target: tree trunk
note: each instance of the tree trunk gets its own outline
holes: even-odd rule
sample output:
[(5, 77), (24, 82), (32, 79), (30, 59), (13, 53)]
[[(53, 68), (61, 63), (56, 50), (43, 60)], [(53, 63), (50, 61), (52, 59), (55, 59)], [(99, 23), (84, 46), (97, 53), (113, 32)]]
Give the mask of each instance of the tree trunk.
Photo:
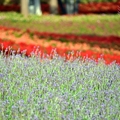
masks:
[(27, 17), (29, 13), (28, 10), (28, 4), (29, 0), (21, 0), (21, 13), (26, 17)]
[(49, 2), (50, 8), (50, 12), (53, 14), (58, 14), (58, 4), (57, 0), (50, 0)]
[(62, 14), (66, 14), (66, 10), (64, 5), (62, 1), (63, 0), (58, 0), (58, 4), (60, 8)]
[(41, 5), (40, 0), (35, 0), (35, 14), (40, 16), (41, 14), (42, 16)]

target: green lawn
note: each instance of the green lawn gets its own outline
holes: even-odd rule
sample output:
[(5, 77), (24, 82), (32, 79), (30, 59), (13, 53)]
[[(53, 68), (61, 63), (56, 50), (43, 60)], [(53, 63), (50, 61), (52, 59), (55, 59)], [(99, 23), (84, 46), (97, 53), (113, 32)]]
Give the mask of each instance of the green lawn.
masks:
[(10, 27), (14, 27), (22, 29), (27, 29), (36, 30), (42, 32), (46, 32), (65, 33), (81, 34), (100, 35), (113, 35), (120, 36), (120, 26), (119, 24), (120, 20), (120, 16), (119, 14), (111, 15), (107, 15), (103, 14), (99, 15), (87, 15), (71, 16), (67, 16), (49, 15), (38, 16), (32, 15), (33, 16), (28, 16), (28, 18), (25, 18), (20, 14), (14, 12), (10, 12), (6, 13), (1, 12), (0, 15), (0, 25)]

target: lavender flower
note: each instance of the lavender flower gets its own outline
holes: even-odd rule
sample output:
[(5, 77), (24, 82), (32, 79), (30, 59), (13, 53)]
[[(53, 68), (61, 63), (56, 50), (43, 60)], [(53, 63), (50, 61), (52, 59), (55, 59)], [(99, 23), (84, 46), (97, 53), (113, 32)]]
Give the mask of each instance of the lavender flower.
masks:
[[(49, 60), (49, 55), (48, 58), (30, 57), (27, 58), (23, 56), (18, 55), (14, 55), (7, 59), (7, 65), (5, 59), (0, 53), (0, 68), (1, 66), (0, 75), (0, 115), (0, 119), (11, 119), (9, 120), (18, 119), (26, 119), (30, 120), (30, 119), (34, 120), (45, 119), (72, 120), (77, 120), (88, 119), (92, 120), (101, 119), (116, 119), (116, 120), (120, 118), (119, 112), (120, 102), (119, 104), (120, 98), (120, 87), (119, 89), (120, 81), (120, 66), (114, 62), (110, 65), (106, 65), (101, 61), (97, 64), (93, 60), (86, 58), (83, 62), (81, 58), (70, 62), (71, 61), (66, 61), (56, 54), (52, 60)], [(42, 60), (41, 64), (39, 60)]]

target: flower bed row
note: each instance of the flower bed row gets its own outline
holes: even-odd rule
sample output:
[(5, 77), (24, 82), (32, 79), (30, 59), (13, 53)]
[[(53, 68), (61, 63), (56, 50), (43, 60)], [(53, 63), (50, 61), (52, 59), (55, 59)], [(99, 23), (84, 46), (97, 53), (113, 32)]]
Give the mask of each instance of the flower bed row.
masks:
[[(113, 48), (119, 50), (120, 50), (120, 37), (116, 36), (97, 36), (85, 35), (81, 35), (67, 34), (51, 33), (44, 32), (40, 32), (36, 31), (26, 30), (27, 31), (23, 31), (24, 34), (26, 32), (31, 35), (35, 35), (40, 38), (51, 39), (53, 39), (57, 41), (66, 42), (81, 43), (90, 43), (92, 47), (94, 45), (99, 45), (101, 47), (111, 49), (109, 48)], [(18, 32), (20, 31), (23, 32), (19, 29), (15, 28), (9, 28), (1, 26), (0, 25), (0, 29), (5, 31), (12, 30)]]
[[(7, 5), (3, 6), (5, 5), (0, 5), (0, 11), (3, 12), (13, 11), (20, 12), (20, 6), (16, 4), (12, 4), (14, 5)], [(49, 12), (49, 5), (47, 4), (43, 4), (41, 5), (42, 11), (43, 12)]]
[[(38, 46), (32, 45), (33, 44), (28, 45), (24, 43), (21, 43), (17, 44), (12, 41), (8, 40), (10, 41), (5, 41), (1, 39), (0, 40), (0, 45), (1, 43), (0, 50), (5, 51), (3, 52), (7, 55), (8, 54), (10, 54), (10, 52), (8, 52), (9, 50), (9, 46), (11, 46), (13, 51), (14, 50), (15, 50), (17, 54), (18, 49), (20, 49), (19, 53), (22, 53), (22, 51), (27, 50), (25, 54), (26, 56), (30, 56), (31, 55), (31, 51), (32, 53), (34, 49), (35, 51), (35, 48), (38, 48)], [(95, 59), (96, 61), (100, 58), (102, 53), (94, 52), (90, 50), (84, 51), (80, 51), (80, 52), (76, 50), (74, 52), (73, 50), (74, 54), (67, 54), (71, 52), (73, 51), (71, 51), (68, 49), (66, 49), (56, 48), (56, 52), (61, 56), (68, 60), (69, 58), (70, 60), (72, 56), (73, 58), (71, 59), (74, 59), (78, 57), (86, 58), (87, 57)], [(120, 63), (120, 55), (115, 55), (105, 54), (104, 56), (103, 54), (104, 61), (105, 59), (106, 64), (110, 64), (111, 62), (116, 61), (116, 63)], [(53, 49), (55, 49), (55, 47), (49, 46), (47, 47), (39, 46), (39, 48), (38, 52), (39, 50), (41, 54), (41, 58), (45, 52), (46, 53), (49, 55), (52, 53)], [(6, 47), (7, 49), (8, 51), (6, 51)]]
[(116, 1), (118, 2), (103, 2), (97, 3), (93, 2), (92, 4), (92, 2), (87, 4), (80, 4), (80, 7), (79, 12), (82, 13), (118, 13), (118, 6), (120, 6), (120, 1)]
[[(118, 6), (120, 6), (120, 2), (118, 1), (116, 2), (108, 2), (96, 3), (92, 2), (87, 4), (79, 4), (79, 13), (85, 13), (83, 14), (87, 13), (85, 14), (90, 13), (118, 13)], [(0, 11), (13, 11), (20, 12), (20, 6), (18, 5), (8, 5), (6, 6), (0, 5)], [(41, 6), (43, 14), (45, 12), (50, 13), (50, 6), (48, 4), (42, 3)], [(60, 12), (60, 8), (58, 8), (59, 13)]]

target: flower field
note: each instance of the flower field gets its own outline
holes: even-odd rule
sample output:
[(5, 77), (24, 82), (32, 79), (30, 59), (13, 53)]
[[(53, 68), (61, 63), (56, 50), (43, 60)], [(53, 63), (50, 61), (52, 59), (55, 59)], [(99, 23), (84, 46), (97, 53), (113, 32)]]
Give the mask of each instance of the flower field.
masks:
[[(1, 47), (2, 50), (2, 43), (4, 47), (4, 50), (10, 46), (15, 50), (20, 49), (22, 52), (25, 48), (27, 50), (26, 54), (28, 57), (35, 47), (39, 46), (40, 49), (38, 50), (42, 52), (42, 53), (46, 52), (44, 53), (50, 54), (52, 50), (52, 49), (56, 48), (57, 53), (62, 56), (66, 56), (67, 60), (68, 53), (69, 53), (72, 51), (74, 51), (73, 57), (87, 57), (92, 58), (98, 60), (102, 54), (104, 54), (103, 57), (106, 61), (107, 64), (112, 63), (110, 62), (116, 61), (116, 63), (120, 63), (120, 54), (119, 50), (120, 46), (120, 37), (112, 36), (107, 37), (95, 36), (82, 35), (80, 36), (68, 34), (63, 35), (63, 34), (48, 33), (34, 32), (29, 31), (31, 30), (23, 31), (18, 30), (20, 29), (2, 27), (1, 25), (0, 29), (2, 38), (0, 39)], [(23, 41), (24, 37), (22, 39), (22, 36), (26, 36), (24, 35), (26, 34), (27, 43), (26, 41)], [(37, 41), (33, 39), (34, 37), (34, 36), (38, 39)], [(88, 44), (85, 43), (90, 43)], [(7, 32), (7, 36), (6, 34)], [(44, 37), (44, 41), (43, 39)], [(30, 38), (31, 37), (33, 38)], [(106, 49), (107, 48), (109, 49)]]
[[(0, 13), (3, 16), (0, 20), (0, 120), (69, 120), (119, 120), (120, 116), (120, 86), (120, 34), (118, 30), (120, 26), (114, 26), (114, 30), (112, 30), (107, 36), (104, 30), (105, 29), (99, 30), (98, 34), (90, 34), (89, 30), (86, 27), (86, 30), (77, 24), (82, 20), (87, 23), (91, 18), (95, 26), (96, 17), (93, 21), (93, 17), (90, 18), (86, 16), (86, 21), (81, 15), (81, 19), (76, 18), (71, 18), (74, 24), (73, 27), (69, 25), (70, 19), (65, 20), (64, 17), (58, 18), (56, 16), (52, 16), (54, 21), (55, 22), (49, 21), (50, 27), (47, 26), (49, 22), (44, 22), (50, 18), (47, 16), (43, 16), (43, 18), (32, 18), (30, 17), (27, 19), (14, 13), (17, 17), (14, 18), (9, 16), (9, 13), (4, 15)], [(104, 27), (107, 20), (108, 27), (110, 30), (111, 24), (113, 25), (117, 24), (119, 16), (104, 18), (104, 15), (100, 20)], [(64, 26), (64, 20), (68, 22), (65, 23), (68, 24), (67, 29), (63, 27), (62, 31), (60, 30), (61, 24), (58, 23), (62, 21)], [(81, 31), (77, 32), (77, 30), (75, 35), (73, 31), (75, 32), (75, 23)], [(42, 24), (46, 23), (44, 27), (49, 27), (44, 29), (39, 21), (43, 21)], [(56, 23), (58, 28), (51, 29), (52, 25), (54, 26)], [(66, 30), (64, 34), (63, 29)]]
[(26, 56), (16, 55), (12, 51), (12, 56), (8, 57), (4, 57), (3, 51), (0, 56), (0, 115), (0, 119), (3, 120), (14, 120), (18, 119), (39, 120), (51, 119), (64, 120), (68, 119), (73, 120), (77, 120), (110, 119), (114, 119), (119, 120), (120, 116), (119, 111), (120, 105), (119, 100), (120, 102), (120, 66), (114, 63), (107, 66), (101, 58), (97, 64), (94, 60), (87, 58), (83, 60), (79, 58), (72, 61), (66, 61), (65, 63), (64, 58), (59, 56), (54, 52), (52, 60), (50, 60), (51, 56), (42, 57), (42, 58), (33, 55), (28, 58), (24, 57)]

